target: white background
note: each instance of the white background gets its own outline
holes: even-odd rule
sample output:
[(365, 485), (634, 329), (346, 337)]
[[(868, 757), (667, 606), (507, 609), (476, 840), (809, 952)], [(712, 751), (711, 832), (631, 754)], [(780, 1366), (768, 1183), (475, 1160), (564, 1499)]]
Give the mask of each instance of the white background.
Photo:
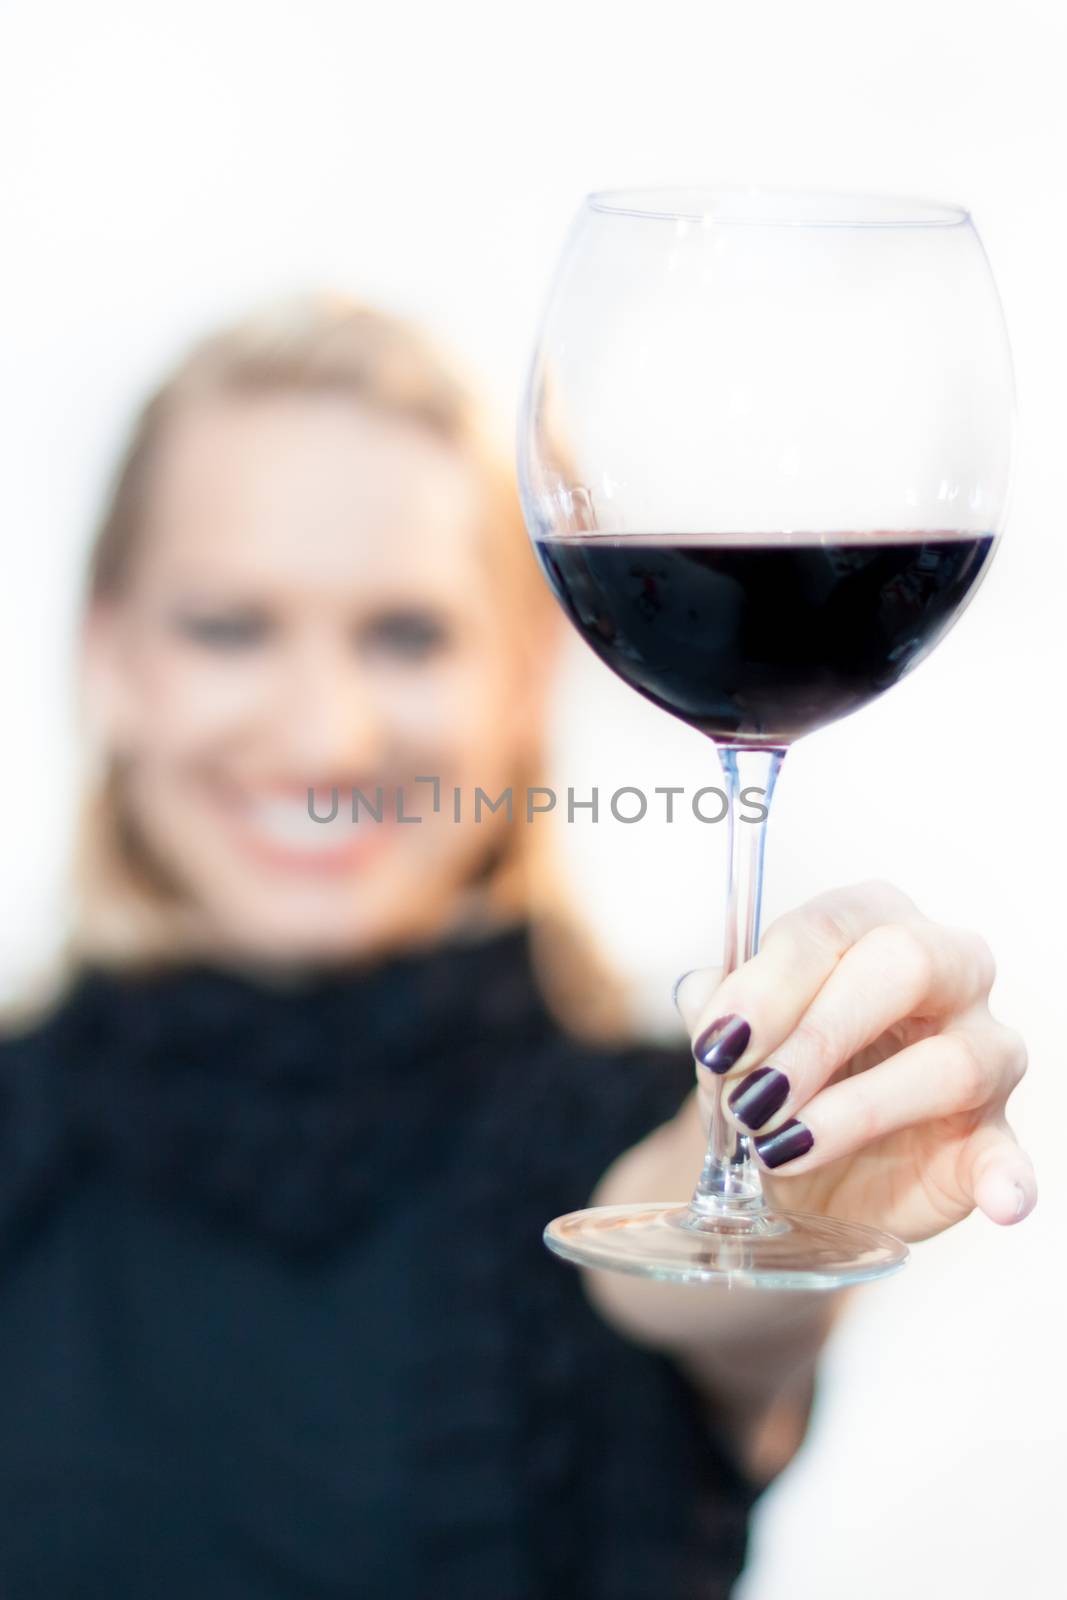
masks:
[[(960, 627), (927, 664), (878, 705), (796, 749), (782, 779), (769, 857), (771, 914), (829, 885), (878, 873), (899, 881), (935, 916), (982, 928), (1001, 959), (996, 1009), (1027, 1032), (1033, 1063), (1013, 1118), (1039, 1163), (1042, 1202), (1020, 1229), (999, 1231), (980, 1217), (917, 1251), (906, 1274), (863, 1292), (830, 1352), (813, 1434), (760, 1511), (743, 1600), (1032, 1595), (1061, 1594), (1065, 1416), (1064, 996), (1061, 766), (1067, 446), (1064, 24), (1059, 6), (920, 0), (609, 3), (280, 4), (275, 0), (80, 5), (41, 1), (0, 10), (0, 201), (4, 235), (0, 307), (3, 570), (0, 610), (5, 757), (0, 855), (0, 980), (9, 989), (53, 934), (71, 783), (66, 643), (79, 560), (114, 453), (136, 398), (192, 333), (268, 294), (328, 283), (424, 318), (473, 363), (495, 401), (507, 439), (533, 324), (563, 231), (586, 189), (642, 182), (773, 183), (918, 193), (968, 205), (992, 259), (1014, 344), (1021, 433), (1010, 527), (992, 573)], [(564, 842), (605, 937), (661, 1024), (671, 977), (718, 951), (722, 830), (645, 825), (568, 828)], [(560, 718), (560, 784), (715, 783), (702, 742), (637, 701), (575, 649)]]

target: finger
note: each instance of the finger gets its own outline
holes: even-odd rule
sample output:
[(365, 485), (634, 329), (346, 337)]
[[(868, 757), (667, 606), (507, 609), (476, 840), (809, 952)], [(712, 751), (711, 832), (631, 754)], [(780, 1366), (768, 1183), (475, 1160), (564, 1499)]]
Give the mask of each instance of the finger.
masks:
[(868, 932), (840, 959), (788, 1037), (756, 1069), (745, 1074), (727, 1096), (726, 1111), (745, 1131), (760, 1129), (776, 1114), (786, 1116), (810, 1099), (841, 1066), (899, 1022), (912, 1017), (933, 1018), (965, 1012), (992, 986), (991, 960), (985, 943), (967, 931), (947, 929), (921, 919), (911, 923), (882, 923)]
[[(720, 982), (691, 1021), (682, 1011), (693, 1042), (694, 1057), (715, 1074), (746, 1070), (761, 1061), (788, 1036), (844, 953), (877, 924), (918, 916), (912, 901), (891, 885), (875, 882), (827, 892), (777, 920), (767, 931), (759, 953)], [(686, 978), (681, 979), (675, 1000), (683, 1008)]]
[(722, 982), (722, 966), (708, 966), (692, 969), (684, 973), (675, 981), (672, 992), (673, 1002), (685, 1026), (691, 1034), (696, 1031), (700, 1019)]
[(803, 1107), (799, 1119), (785, 1105), (752, 1140), (752, 1148), (764, 1167), (805, 1173), (860, 1150), (894, 1132), (938, 1118), (995, 1107), (999, 1112), (1023, 1070), (1017, 1035), (987, 1016), (983, 1022), (959, 1020), (953, 1029), (922, 1040), (873, 1067), (822, 1089)]
[[(675, 1006), (691, 1038), (697, 1032), (699, 1019), (722, 980), (722, 967), (717, 966), (693, 969), (681, 975), (675, 982), (672, 993)], [(694, 1055), (694, 1062), (699, 1112), (705, 1133), (709, 1132), (715, 1103), (720, 1095), (721, 1081)]]
[(1031, 1161), (1019, 1145), (1006, 1121), (1002, 1119), (982, 1126), (969, 1141), (967, 1169), (964, 1180), (974, 1203), (992, 1221), (1001, 1225), (1010, 1225), (1021, 1220), (1033, 1210), (1037, 1200), (1037, 1181)]

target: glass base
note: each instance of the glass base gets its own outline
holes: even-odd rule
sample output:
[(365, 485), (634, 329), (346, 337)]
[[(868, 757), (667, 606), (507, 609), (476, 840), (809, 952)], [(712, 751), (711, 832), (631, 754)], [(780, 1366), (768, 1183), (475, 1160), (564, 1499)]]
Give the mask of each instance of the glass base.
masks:
[(908, 1259), (908, 1248), (894, 1236), (871, 1227), (806, 1214), (766, 1209), (739, 1215), (699, 1214), (677, 1202), (587, 1208), (556, 1218), (544, 1231), (545, 1244), (559, 1256), (586, 1267), (613, 1270), (671, 1282), (728, 1284), (770, 1289), (829, 1290), (879, 1278), (900, 1269)]

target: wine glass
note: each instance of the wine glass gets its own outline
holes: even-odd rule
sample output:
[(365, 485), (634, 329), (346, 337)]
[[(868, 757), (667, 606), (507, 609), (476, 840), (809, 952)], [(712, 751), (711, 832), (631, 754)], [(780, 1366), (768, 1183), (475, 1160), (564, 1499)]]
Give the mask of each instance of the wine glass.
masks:
[[(953, 625), (987, 571), (1004, 519), (1014, 447), (1013, 375), (1003, 316), (984, 249), (967, 210), (922, 199), (763, 188), (620, 189), (586, 195), (561, 256), (533, 355), (518, 431), (518, 472), (524, 515), (542, 569), (572, 622), (597, 655), (633, 688), (715, 742), (729, 798), (729, 877), (724, 975), (757, 951), (766, 813), (784, 756), (792, 741), (857, 709), (898, 682)], [(769, 1207), (747, 1139), (726, 1121), (718, 1079), (706, 1158), (690, 1202), (587, 1208), (556, 1219), (544, 1231), (549, 1248), (578, 1263), (675, 1281), (744, 1283), (767, 1288), (832, 1288), (885, 1275), (906, 1262), (906, 1246), (878, 1229)], [(741, 795), (762, 789), (762, 822), (738, 814)]]

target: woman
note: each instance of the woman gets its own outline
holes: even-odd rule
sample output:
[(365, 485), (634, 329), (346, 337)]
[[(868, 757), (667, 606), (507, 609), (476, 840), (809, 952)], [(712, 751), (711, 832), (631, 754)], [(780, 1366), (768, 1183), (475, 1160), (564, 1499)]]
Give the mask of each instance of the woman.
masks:
[[(687, 1052), (641, 1045), (553, 878), (537, 826), (469, 802), (537, 782), (546, 668), (560, 625), (521, 528), (513, 492), (450, 365), (412, 329), (356, 306), (317, 300), (227, 330), (197, 348), (150, 402), (136, 429), (93, 551), (83, 633), (82, 688), (95, 759), (78, 838), (75, 913), (62, 972), (0, 1043), (0, 1593), (21, 1597), (440, 1596), (498, 1600), (726, 1596), (743, 1562), (748, 1512), (802, 1438), (818, 1350), (841, 1296), (721, 1295), (566, 1270), (540, 1244), (545, 1219), (588, 1202), (688, 1196), (703, 1148), (702, 1116)], [(718, 986), (699, 973), (682, 989), (697, 1057), (729, 1082), (733, 1116), (756, 1134), (772, 1195), (808, 1210), (866, 1219), (918, 1241), (980, 1209), (1005, 1225), (1033, 1207), (1034, 1178), (1003, 1117), (1025, 1053), (986, 1008), (994, 966), (981, 940), (929, 922), (900, 891), (870, 885), (826, 895), (771, 927), (759, 956)]]

